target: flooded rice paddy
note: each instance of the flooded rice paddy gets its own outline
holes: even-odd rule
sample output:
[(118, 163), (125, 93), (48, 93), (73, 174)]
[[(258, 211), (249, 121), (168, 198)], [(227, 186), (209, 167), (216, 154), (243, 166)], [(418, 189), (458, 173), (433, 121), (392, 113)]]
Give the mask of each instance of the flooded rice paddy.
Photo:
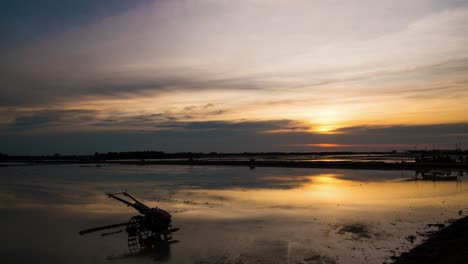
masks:
[[(43, 166), (0, 167), (0, 229), (2, 234), (0, 256), (1, 263), (152, 263), (156, 262), (175, 263), (225, 263), (232, 264), (255, 263), (306, 263), (385, 263), (392, 256), (423, 241), (426, 232), (468, 213), (468, 186), (466, 174), (457, 181), (422, 181), (406, 180), (415, 176), (413, 171), (379, 171), (281, 168), (258, 168), (254, 170), (240, 167), (142, 166), (113, 165), (109, 166), (49, 165)], [(129, 254), (126, 233), (122, 232), (103, 237), (99, 233), (83, 236), (77, 235), (80, 230), (97, 226), (124, 222), (138, 213), (135, 210), (105, 196), (105, 193), (127, 191), (148, 205), (162, 208), (172, 213), (174, 226), (181, 229), (174, 234), (175, 243), (161, 251)]]

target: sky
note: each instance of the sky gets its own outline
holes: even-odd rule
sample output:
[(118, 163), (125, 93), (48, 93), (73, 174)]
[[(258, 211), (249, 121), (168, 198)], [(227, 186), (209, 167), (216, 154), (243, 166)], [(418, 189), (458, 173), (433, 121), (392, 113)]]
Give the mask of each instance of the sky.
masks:
[(468, 7), (468, 0), (343, 0), (289, 1), (255, 0), (230, 1), (224, 0), (142, 0), (72, 1), (66, 0), (22, 1), (4, 0), (0, 5), (0, 153), (15, 154), (85, 154), (97, 152), (139, 150), (223, 152), (264, 151), (379, 151), (412, 149), (468, 147)]

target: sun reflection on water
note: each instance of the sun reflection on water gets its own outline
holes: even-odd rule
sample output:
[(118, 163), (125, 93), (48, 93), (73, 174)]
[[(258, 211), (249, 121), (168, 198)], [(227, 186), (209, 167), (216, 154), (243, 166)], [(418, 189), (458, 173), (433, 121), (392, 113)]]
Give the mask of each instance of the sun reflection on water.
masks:
[[(83, 250), (89, 250), (88, 261), (80, 261), (99, 263), (105, 253), (68, 234), (92, 226), (125, 221), (136, 212), (105, 197), (104, 193), (126, 189), (150, 207), (157, 206), (169, 211), (174, 216), (174, 225), (181, 228), (175, 237), (182, 242), (173, 247), (171, 263), (216, 263), (220, 259), (230, 259), (232, 263), (244, 263), (250, 261), (257, 263), (286, 263), (290, 261), (306, 263), (305, 259), (316, 259), (326, 263), (364, 263), (364, 253), (369, 263), (381, 263), (390, 255), (389, 250), (402, 249), (410, 246), (405, 238), (425, 231), (426, 224), (443, 223), (450, 219), (460, 217), (459, 213), (467, 211), (468, 191), (465, 181), (449, 182), (415, 181), (401, 180), (414, 176), (412, 172), (355, 171), (260, 168), (254, 171), (241, 168), (207, 167), (143, 167), (119, 166), (103, 168), (52, 167), (26, 168), (20, 172), (3, 168), (0, 202), (0, 211), (9, 212), (10, 222), (6, 219), (0, 220), (0, 224), (23, 234), (24, 238), (17, 241), (35, 241), (27, 234), (37, 232), (34, 226), (21, 223), (28, 223), (32, 210), (36, 220), (41, 222), (42, 237), (59, 240), (64, 247), (79, 249), (73, 259), (82, 260)], [(110, 243), (109, 250), (122, 244), (118, 239), (106, 238)], [(68, 262), (74, 256), (63, 256), (63, 262)], [(69, 169), (67, 176), (62, 175), (65, 168)], [(14, 244), (8, 245), (13, 248), (19, 246)], [(95, 243), (105, 243), (97, 239)]]

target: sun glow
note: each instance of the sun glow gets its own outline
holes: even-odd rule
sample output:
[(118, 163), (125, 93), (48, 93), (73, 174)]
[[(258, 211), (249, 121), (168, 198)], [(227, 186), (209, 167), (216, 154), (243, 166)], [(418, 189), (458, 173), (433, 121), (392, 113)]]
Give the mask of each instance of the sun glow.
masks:
[(313, 128), (312, 131), (315, 132), (327, 134), (335, 133), (334, 132), (338, 127), (334, 125), (320, 125), (320, 126)]
[(313, 124), (312, 131), (318, 133), (331, 134), (339, 128), (339, 124), (344, 123), (345, 119), (349, 118), (346, 113), (342, 108), (335, 106), (328, 106), (330, 107), (321, 108), (309, 118), (310, 122)]
[(347, 147), (351, 147), (352, 145), (337, 144), (331, 143), (320, 143), (316, 144), (305, 144), (308, 146), (324, 148), (330, 148)]

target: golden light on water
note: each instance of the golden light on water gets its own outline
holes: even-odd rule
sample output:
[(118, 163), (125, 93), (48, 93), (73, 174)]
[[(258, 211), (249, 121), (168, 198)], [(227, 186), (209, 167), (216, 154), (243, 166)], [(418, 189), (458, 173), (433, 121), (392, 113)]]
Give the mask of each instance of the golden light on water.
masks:
[[(223, 197), (224, 201), (229, 201), (229, 210), (225, 211), (224, 207), (217, 207), (207, 210), (216, 217), (237, 217), (243, 213), (258, 215), (275, 213), (284, 214), (304, 214), (304, 216), (311, 214), (316, 216), (323, 214), (353, 215), (357, 211), (366, 212), (372, 208), (374, 217), (378, 218), (390, 215), (395, 210), (406, 210), (419, 207), (423, 212), (425, 208), (437, 205), (451, 206), (455, 207), (467, 199), (466, 188), (459, 182), (395, 181), (382, 181), (374, 182), (350, 180), (344, 178), (339, 172), (335, 174), (317, 174), (300, 178), (288, 177), (268, 177), (268, 181), (277, 181), (277, 184), (285, 184), (297, 183), (297, 187), (289, 189), (236, 189), (214, 190), (188, 190), (189, 197), (197, 197), (201, 199), (212, 197)], [(271, 211), (271, 208), (275, 208), (279, 210)], [(204, 210), (202, 214), (208, 212)]]
[[(179, 260), (183, 257), (200, 256), (200, 252), (219, 257), (219, 252), (243, 260), (243, 256), (256, 256), (260, 259), (266, 258), (264, 248), (268, 249), (267, 257), (276, 252), (275, 258), (285, 257), (284, 250), (293, 248), (294, 254), (286, 254), (286, 261), (279, 263), (298, 263), (292, 256), (302, 261), (317, 250), (321, 254), (340, 258), (340, 263), (353, 264), (363, 253), (354, 249), (360, 246), (373, 263), (382, 263), (389, 251), (410, 243), (404, 238), (424, 231), (428, 224), (439, 223), (458, 217), (459, 211), (465, 210), (468, 191), (464, 181), (450, 182), (415, 181), (401, 180), (415, 175), (411, 172), (304, 169), (259, 168), (253, 171), (243, 168), (187, 166), (138, 167), (118, 166), (81, 168), (70, 164), (66, 178), (56, 176), (63, 173), (63, 167), (51, 168), (25, 167), (26, 176), (5, 178), (3, 183), (7, 191), (1, 197), (0, 209), (12, 211), (11, 206), (25, 213), (34, 210), (35, 214), (44, 216), (49, 221), (60, 221), (68, 242), (70, 232), (94, 226), (126, 221), (137, 213), (134, 209), (106, 197), (103, 190), (120, 190), (125, 186), (142, 202), (151, 207), (157, 206), (172, 213), (174, 226), (182, 228), (175, 236), (181, 243), (174, 248), (175, 263), (187, 263)], [(31, 184), (31, 188), (45, 190), (25, 197), (22, 187), (25, 183)], [(27, 214), (21, 213), (13, 216), (28, 223)], [(48, 232), (54, 232), (59, 224), (51, 223)], [(9, 227), (20, 229), (30, 225), (16, 224)], [(114, 245), (120, 245), (121, 236), (116, 235)], [(82, 248), (86, 242), (80, 237), (76, 237)], [(346, 228), (358, 227), (357, 231), (347, 232)], [(36, 181), (37, 175), (43, 176), (46, 181)], [(48, 197), (57, 197), (57, 201), (52, 203)], [(76, 225), (78, 219), (83, 222), (82, 226)], [(297, 249), (307, 250), (300, 254)]]

